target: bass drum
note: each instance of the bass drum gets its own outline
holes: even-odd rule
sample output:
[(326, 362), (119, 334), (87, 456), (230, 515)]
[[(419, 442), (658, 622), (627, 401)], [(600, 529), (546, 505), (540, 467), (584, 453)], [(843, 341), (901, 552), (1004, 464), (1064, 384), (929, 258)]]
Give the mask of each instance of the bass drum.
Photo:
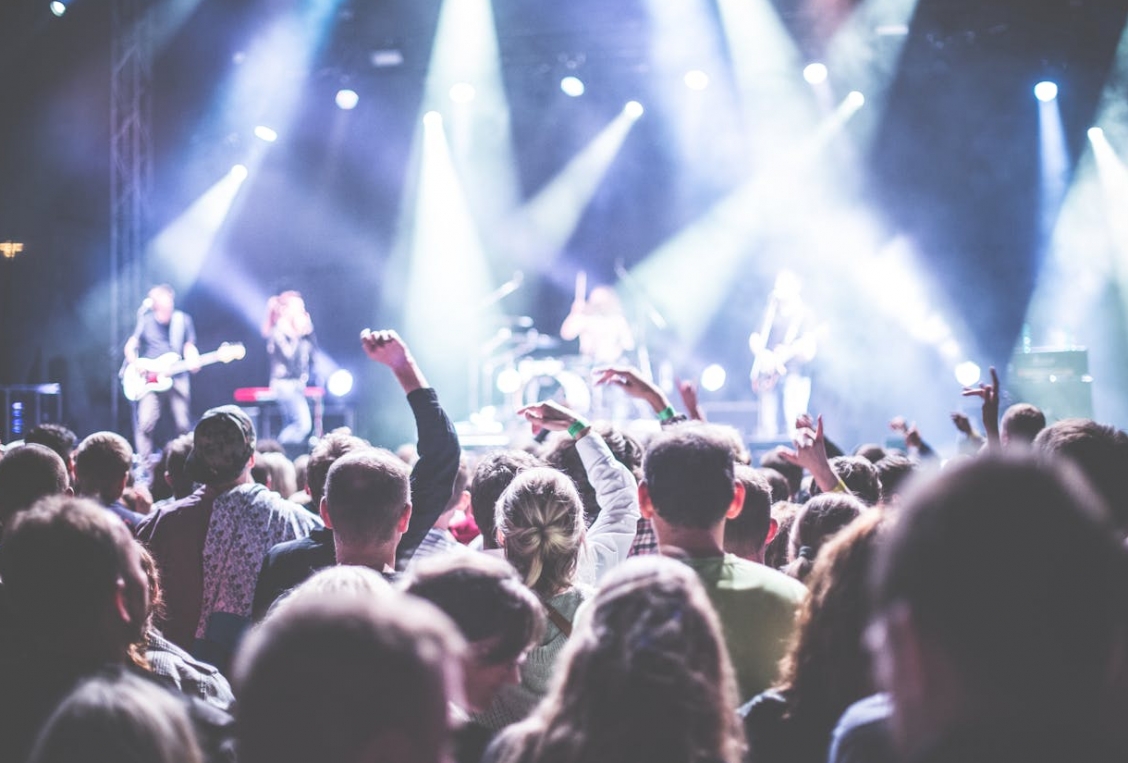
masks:
[(582, 375), (559, 367), (549, 372), (534, 373), (525, 383), (521, 395), (522, 406), (532, 405), (545, 400), (551, 400), (569, 408), (577, 413), (586, 414), (590, 412), (592, 403), (591, 392)]

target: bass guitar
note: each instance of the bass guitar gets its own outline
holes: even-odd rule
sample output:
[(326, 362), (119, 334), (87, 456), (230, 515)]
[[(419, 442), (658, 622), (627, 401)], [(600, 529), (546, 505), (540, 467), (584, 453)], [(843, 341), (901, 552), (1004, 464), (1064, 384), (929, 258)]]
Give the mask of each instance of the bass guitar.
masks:
[(173, 377), (186, 371), (193, 370), (217, 363), (228, 363), (245, 358), (246, 351), (243, 343), (225, 343), (212, 352), (202, 354), (192, 362), (182, 359), (177, 353), (171, 352), (155, 358), (140, 358), (122, 368), (121, 379), (124, 396), (131, 401), (136, 401), (149, 392), (160, 392), (170, 389), (173, 383)]

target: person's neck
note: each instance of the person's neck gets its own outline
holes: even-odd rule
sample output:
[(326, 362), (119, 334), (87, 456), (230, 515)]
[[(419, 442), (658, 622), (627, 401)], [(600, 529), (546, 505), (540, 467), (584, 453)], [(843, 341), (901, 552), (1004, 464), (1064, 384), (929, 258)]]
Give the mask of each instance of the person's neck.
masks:
[(692, 558), (724, 557), (723, 539), (724, 529), (723, 521), (710, 528), (694, 528), (669, 524), (656, 515), (653, 521), (661, 548), (675, 548)]
[(248, 484), (253, 481), (249, 470), (245, 470), (240, 476), (229, 482), (214, 484), (210, 484), (207, 486), (213, 494), (221, 494), (241, 485)]
[(375, 544), (359, 545), (350, 545), (343, 542), (339, 534), (335, 534), (335, 557), (338, 565), (350, 565), (365, 566), (382, 573), (395, 571), (396, 551), (397, 545), (395, 541), (387, 541)]

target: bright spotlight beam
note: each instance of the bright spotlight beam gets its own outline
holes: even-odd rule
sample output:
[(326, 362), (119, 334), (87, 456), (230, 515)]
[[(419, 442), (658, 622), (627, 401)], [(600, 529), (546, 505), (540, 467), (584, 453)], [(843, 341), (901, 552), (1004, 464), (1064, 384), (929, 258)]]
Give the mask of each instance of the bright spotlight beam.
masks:
[(624, 109), (608, 125), (520, 210), (512, 226), (512, 239), (515, 258), (525, 266), (548, 267), (568, 241), (635, 122)]
[(1034, 86), (1034, 92), (1035, 96), (1040, 102), (1047, 103), (1053, 101), (1058, 97), (1058, 88), (1057, 84), (1051, 81), (1043, 81)]
[(248, 170), (244, 165), (236, 165), (230, 172), (211, 187), (149, 242), (148, 252), (149, 269), (155, 273), (167, 274), (162, 277), (179, 290), (185, 290), (195, 282), (247, 176)]

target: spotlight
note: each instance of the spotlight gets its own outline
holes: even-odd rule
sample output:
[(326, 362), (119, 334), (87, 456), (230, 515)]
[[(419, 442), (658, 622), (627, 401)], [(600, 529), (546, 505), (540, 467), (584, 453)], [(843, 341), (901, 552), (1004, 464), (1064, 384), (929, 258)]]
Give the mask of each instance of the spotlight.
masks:
[(471, 102), (475, 97), (476, 91), (473, 85), (463, 82), (454, 84), (450, 89), (449, 94), (452, 101), (462, 104)]
[(352, 390), (354, 382), (352, 374), (348, 371), (344, 369), (338, 369), (331, 374), (327, 381), (327, 387), (330, 394), (336, 397), (342, 397), (348, 394)]
[(352, 110), (358, 105), (359, 97), (357, 93), (350, 89), (340, 89), (336, 95), (336, 103), (339, 108), (343, 110)]
[(1058, 87), (1054, 82), (1048, 81), (1041, 81), (1034, 88), (1035, 97), (1042, 102), (1050, 102), (1056, 99), (1058, 92)]
[(49, 7), (51, 12), (57, 17), (62, 17), (66, 11), (66, 4), (58, 0), (54, 0)]
[(711, 392), (715, 392), (719, 390), (724, 386), (727, 377), (725, 369), (721, 366), (717, 364), (711, 364), (702, 370), (701, 379), (701, 385), (704, 390)]
[(1104, 137), (1104, 132), (1102, 128), (1098, 127), (1093, 127), (1088, 130), (1088, 135), (1089, 139), (1094, 141), (1099, 140)]
[(423, 122), (425, 127), (434, 129), (442, 126), (443, 120), (442, 115), (437, 111), (428, 111), (423, 118)]
[(235, 164), (230, 171), (231, 176), (237, 180), (242, 181), (246, 179), (249, 173), (248, 168), (242, 164)]
[(847, 96), (847, 101), (856, 108), (862, 107), (865, 103), (865, 97), (863, 93), (855, 90), (850, 92)]
[(704, 71), (698, 70), (690, 70), (684, 76), (684, 82), (687, 87), (693, 90), (701, 91), (706, 89), (709, 84), (709, 77)]
[(574, 76), (566, 76), (561, 80), (560, 85), (561, 90), (567, 95), (573, 97), (578, 97), (584, 94), (585, 90), (585, 85), (580, 79)]
[(270, 127), (259, 125), (254, 128), (254, 135), (265, 142), (272, 143), (276, 141), (278, 137), (277, 132)]
[(824, 64), (817, 62), (808, 65), (804, 68), (803, 75), (805, 80), (812, 85), (817, 85), (825, 82), (828, 77), (828, 69)]
[(644, 111), (642, 104), (633, 100), (624, 105), (624, 113), (629, 117), (633, 119), (638, 119), (643, 115)]
[(962, 386), (969, 387), (979, 381), (981, 377), (981, 370), (979, 366), (973, 362), (969, 361), (965, 361), (955, 366), (955, 375), (957, 380)]

